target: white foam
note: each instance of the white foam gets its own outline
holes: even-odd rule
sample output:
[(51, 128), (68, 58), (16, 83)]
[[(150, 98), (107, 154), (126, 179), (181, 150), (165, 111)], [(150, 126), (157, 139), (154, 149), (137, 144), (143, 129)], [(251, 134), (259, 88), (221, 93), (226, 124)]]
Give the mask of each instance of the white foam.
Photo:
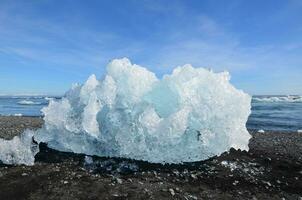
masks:
[(290, 96), (280, 96), (264, 97), (255, 97), (254, 96), (253, 101), (258, 102), (280, 102), (297, 103), (302, 102), (302, 96), (292, 96), (288, 95)]
[(90, 155), (122, 157), (145, 160), (150, 162), (173, 163), (202, 160), (225, 151), (231, 147), (244, 149), (248, 149), (248, 143), (250, 136), (245, 126), (248, 117), (250, 113), (250, 96), (232, 86), (229, 81), (230, 77), (227, 72), (217, 73), (201, 68), (193, 68), (190, 64), (175, 69), (171, 75), (165, 75), (160, 81), (153, 73), (142, 67), (131, 63), (127, 58), (112, 61), (107, 68), (107, 73), (103, 80), (97, 80), (93, 74), (84, 85), (74, 85), (71, 90), (67, 92), (64, 98), (56, 101), (50, 100), (49, 106), (43, 109), (45, 124), (43, 129), (38, 130), (35, 139), (40, 142), (46, 142), (52, 148), (63, 151), (68, 151)]

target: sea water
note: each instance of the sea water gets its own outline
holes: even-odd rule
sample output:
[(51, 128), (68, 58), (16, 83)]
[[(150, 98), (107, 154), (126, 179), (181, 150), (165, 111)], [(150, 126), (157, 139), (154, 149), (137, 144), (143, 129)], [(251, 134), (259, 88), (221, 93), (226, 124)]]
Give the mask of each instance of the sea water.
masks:
[[(248, 129), (258, 130), (283, 131), (296, 131), (302, 129), (302, 96), (295, 95), (287, 96), (274, 96), (264, 95), (262, 96), (253, 96), (252, 101), (252, 112), (248, 119), (247, 126)], [(5, 116), (35, 116), (39, 117), (43, 116), (41, 109), (48, 105), (50, 98), (60, 99), (62, 97), (56, 96), (0, 96), (0, 115)]]
[(54, 98), (58, 99), (62, 97), (46, 96), (9, 96), (5, 95), (7, 96), (0, 96), (0, 115), (5, 116), (42, 116), (42, 114), (41, 109), (46, 106), (48, 105), (50, 99)]

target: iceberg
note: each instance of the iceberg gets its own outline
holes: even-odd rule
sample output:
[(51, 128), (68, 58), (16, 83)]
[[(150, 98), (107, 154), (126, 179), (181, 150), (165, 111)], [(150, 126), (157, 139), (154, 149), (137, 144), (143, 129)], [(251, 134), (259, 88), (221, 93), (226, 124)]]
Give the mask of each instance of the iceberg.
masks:
[(18, 164), (33, 165), (35, 160), (34, 156), (39, 152), (39, 148), (37, 144), (33, 142), (33, 132), (28, 130), (24, 132), (19, 136), (15, 136), (12, 140), (8, 140), (0, 139), (0, 162), (4, 163), (5, 164)]
[(76, 84), (66, 93), (62, 99), (50, 99), (48, 106), (42, 109), (44, 116), (45, 124), (43, 128), (36, 131), (34, 137), (37, 142), (47, 143), (49, 147), (57, 150), (91, 155), (128, 158), (142, 160), (157, 163), (179, 163), (203, 160), (226, 151), (232, 147), (247, 150), (250, 137), (245, 125), (251, 111), (251, 97), (242, 91), (235, 88), (230, 82), (230, 76), (228, 72), (215, 73), (203, 68), (195, 68), (188, 64), (174, 69), (172, 74), (165, 75), (160, 79), (153, 73), (138, 65), (132, 63), (126, 58), (112, 60), (107, 67), (107, 73), (99, 81), (94, 74), (82, 85)]

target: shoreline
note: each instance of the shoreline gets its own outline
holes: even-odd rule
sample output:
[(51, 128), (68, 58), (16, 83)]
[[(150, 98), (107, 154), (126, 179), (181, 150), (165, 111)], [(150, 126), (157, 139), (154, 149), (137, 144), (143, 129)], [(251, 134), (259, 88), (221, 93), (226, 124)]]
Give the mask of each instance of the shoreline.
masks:
[[(0, 165), (0, 196), (4, 199), (106, 199), (283, 199), (297, 199), (302, 198), (302, 133), (285, 134), (281, 132), (271, 132), (259, 133), (255, 131), (250, 131), (252, 137), (249, 144), (249, 152), (232, 149), (220, 155), (199, 162), (168, 165), (154, 164), (142, 161), (120, 158), (88, 157), (84, 155), (57, 151), (50, 149), (44, 144), (40, 144), (40, 151), (36, 156), (35, 166), (14, 166)], [(43, 125), (43, 119), (39, 117), (6, 117), (0, 116), (0, 137), (7, 139), (19, 134), (26, 128), (37, 129)]]

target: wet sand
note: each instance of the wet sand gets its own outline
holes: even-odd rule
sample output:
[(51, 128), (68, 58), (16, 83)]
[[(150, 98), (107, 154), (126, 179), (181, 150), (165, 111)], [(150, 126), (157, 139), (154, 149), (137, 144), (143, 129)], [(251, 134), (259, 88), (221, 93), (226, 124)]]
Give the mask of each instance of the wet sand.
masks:
[[(302, 200), (302, 133), (285, 133), (273, 132), (259, 133), (251, 131), (253, 137), (249, 143), (250, 151), (237, 151), (233, 149), (220, 155), (205, 161), (180, 165), (162, 165), (126, 159), (116, 159), (94, 157), (88, 159), (83, 155), (59, 152), (48, 148), (46, 144), (40, 144), (40, 151), (36, 156), (36, 164), (32, 166), (0, 166), (0, 199), (78, 199), (180, 199), (285, 199)], [(42, 118), (14, 117), (0, 117), (0, 137), (10, 139), (27, 128), (35, 129), (41, 127), (43, 123)], [(93, 158), (94, 163), (86, 162)]]

